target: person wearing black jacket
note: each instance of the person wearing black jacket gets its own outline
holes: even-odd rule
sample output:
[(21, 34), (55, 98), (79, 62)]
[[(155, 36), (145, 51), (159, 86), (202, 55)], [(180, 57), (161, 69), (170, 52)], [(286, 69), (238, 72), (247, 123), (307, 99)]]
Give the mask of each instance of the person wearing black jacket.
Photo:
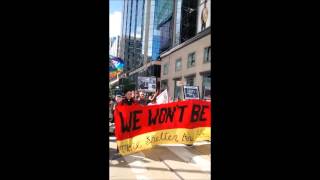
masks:
[(131, 105), (137, 102), (134, 101), (133, 95), (131, 90), (126, 90), (125, 93), (125, 97), (121, 102), (122, 105)]
[[(123, 92), (125, 92), (125, 96), (120, 103), (122, 105), (129, 105), (129, 106), (137, 103), (134, 101), (133, 95), (131, 90), (127, 89)], [(119, 153), (119, 150), (117, 145), (117, 153)], [(115, 128), (117, 128), (116, 126)]]

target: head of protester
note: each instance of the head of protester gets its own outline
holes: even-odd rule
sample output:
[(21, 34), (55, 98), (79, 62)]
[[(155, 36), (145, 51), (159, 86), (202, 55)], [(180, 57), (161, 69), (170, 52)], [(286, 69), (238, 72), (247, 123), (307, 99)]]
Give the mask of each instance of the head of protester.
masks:
[(139, 98), (139, 91), (135, 91), (134, 98), (136, 100), (140, 99)]
[(139, 94), (139, 98), (141, 99), (145, 99), (145, 93), (141, 91)]
[(124, 98), (121, 102), (121, 104), (124, 105), (131, 105), (135, 103), (133, 96), (132, 90), (130, 89), (126, 89), (124, 90), (125, 96)]
[(116, 95), (115, 100), (116, 103), (120, 103), (122, 100), (122, 96), (120, 95)]
[(141, 105), (147, 105), (148, 103), (148, 101), (145, 97), (145, 92), (141, 91), (139, 95), (139, 98), (138, 103)]

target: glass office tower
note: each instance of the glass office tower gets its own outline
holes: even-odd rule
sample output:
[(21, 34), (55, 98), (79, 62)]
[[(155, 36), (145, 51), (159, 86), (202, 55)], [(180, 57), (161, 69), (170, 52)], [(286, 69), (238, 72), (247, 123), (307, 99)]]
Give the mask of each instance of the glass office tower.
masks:
[(196, 35), (197, 21), (197, 8), (198, 0), (161, 0), (159, 4), (159, 13), (158, 28), (160, 32), (161, 37), (160, 44), (160, 51), (161, 53), (174, 47), (182, 43)]
[(159, 2), (158, 9), (158, 15), (159, 13), (158, 20), (157, 29), (159, 29), (160, 33), (160, 52), (162, 52), (172, 47), (173, 29), (173, 20), (174, 4), (174, 0), (162, 0)]
[(144, 15), (144, 8), (145, 0), (125, 0), (123, 9), (122, 37), (123, 39), (121, 48), (122, 48), (121, 52), (122, 52), (121, 56), (125, 62), (125, 71), (129, 71), (141, 65), (143, 61), (142, 50), (143, 23)]
[(159, 59), (160, 37), (160, 32), (157, 28), (157, 23), (158, 3), (162, 0), (124, 0), (122, 32), (122, 39), (123, 37), (121, 55), (125, 62), (125, 71), (131, 71), (138, 68), (142, 66), (145, 61), (153, 61)]
[(120, 52), (120, 57), (124, 59), (125, 64), (124, 67), (124, 71), (129, 79), (134, 82), (136, 82), (138, 76), (151, 76), (160, 77), (160, 65), (154, 64), (146, 68), (140, 68), (144, 65), (151, 62), (156, 61), (160, 59), (160, 32), (158, 28), (157, 30), (159, 7), (158, 9), (159, 3), (164, 0), (123, 0), (124, 2), (123, 6), (122, 21), (122, 36), (121, 41)]

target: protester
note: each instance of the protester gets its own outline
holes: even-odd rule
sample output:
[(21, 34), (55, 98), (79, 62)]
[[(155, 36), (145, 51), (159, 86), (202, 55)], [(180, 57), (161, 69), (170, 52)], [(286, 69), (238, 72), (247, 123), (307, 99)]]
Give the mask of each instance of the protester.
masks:
[[(136, 102), (135, 100), (134, 102), (134, 95), (131, 90), (127, 89), (125, 90), (124, 91), (125, 95), (123, 99), (119, 99), (122, 97), (119, 96), (118, 100), (118, 104), (124, 105), (128, 105), (130, 106), (137, 103)], [(117, 153), (119, 153), (119, 150), (117, 145)], [(119, 127), (115, 126), (116, 129)]]
[(114, 113), (114, 108), (116, 101), (115, 103), (115, 99), (110, 97), (109, 104), (109, 122), (111, 119), (111, 123), (115, 122), (114, 121), (114, 115), (113, 117)]
[(116, 95), (115, 100), (116, 103), (120, 103), (122, 100), (123, 99), (121, 95)]
[(133, 96), (134, 96), (134, 100), (137, 101), (138, 101), (139, 97), (139, 91), (135, 90)]
[(112, 123), (114, 123), (114, 114), (116, 107), (120, 102), (121, 104), (122, 99), (123, 99), (121, 95), (116, 95), (112, 102), (111, 107), (112, 114), (113, 118), (112, 119)]
[(150, 100), (149, 98), (150, 102), (149, 101), (148, 105), (156, 105), (157, 103), (156, 98), (158, 95), (159, 94), (157, 90), (152, 96), (149, 96)]
[(143, 105), (147, 105), (149, 102), (150, 101), (145, 98), (145, 93), (141, 91), (139, 95), (140, 95), (138, 101), (139, 104)]
[(123, 100), (121, 102), (122, 105), (131, 105), (137, 102), (134, 101), (134, 100), (132, 91), (130, 90), (125, 90), (125, 96)]

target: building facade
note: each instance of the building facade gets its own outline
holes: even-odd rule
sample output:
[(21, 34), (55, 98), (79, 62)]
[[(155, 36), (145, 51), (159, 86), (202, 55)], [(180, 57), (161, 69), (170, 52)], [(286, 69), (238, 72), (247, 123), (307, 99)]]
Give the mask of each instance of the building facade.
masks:
[(109, 48), (109, 54), (113, 56), (119, 57), (120, 53), (119, 49), (120, 43), (120, 36), (115, 36), (117, 37), (111, 37), (109, 43), (110, 41)]
[(169, 97), (176, 99), (183, 99), (183, 92), (181, 84), (192, 86), (199, 86), (200, 98), (204, 98), (211, 94), (211, 44), (210, 9), (208, 8), (210, 5), (210, 0), (200, 0), (196, 1), (180, 0), (175, 0), (171, 23), (172, 41), (170, 45), (167, 49), (163, 48), (160, 56), (161, 60), (161, 90), (168, 89)]
[(193, 86), (198, 86), (200, 93), (200, 97), (203, 98), (205, 89), (210, 91), (211, 83), (211, 30), (210, 28), (200, 33), (194, 37), (162, 54), (161, 55), (161, 90), (168, 89), (169, 96), (173, 98), (178, 98), (183, 99), (183, 92), (182, 87), (177, 84), (178, 81), (182, 82), (186, 85)]

